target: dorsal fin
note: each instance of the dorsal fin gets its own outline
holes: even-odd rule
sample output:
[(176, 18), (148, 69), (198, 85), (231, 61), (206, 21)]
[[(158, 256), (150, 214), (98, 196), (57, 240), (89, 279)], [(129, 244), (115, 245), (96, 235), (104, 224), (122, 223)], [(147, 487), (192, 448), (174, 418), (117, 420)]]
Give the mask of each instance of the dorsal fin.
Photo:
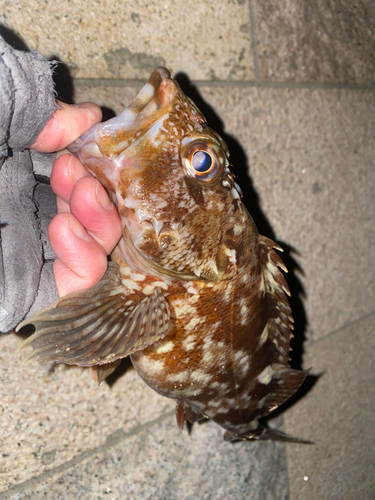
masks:
[(270, 239), (264, 236), (260, 236), (260, 255), (263, 266), (263, 275), (267, 305), (268, 320), (263, 338), (264, 340), (269, 339), (277, 351), (278, 362), (289, 364), (290, 341), (293, 337), (292, 331), (294, 322), (287, 296), (290, 296), (289, 288), (283, 275), (280, 268), (285, 272), (287, 272), (286, 266), (275, 250), (283, 251), (277, 244)]

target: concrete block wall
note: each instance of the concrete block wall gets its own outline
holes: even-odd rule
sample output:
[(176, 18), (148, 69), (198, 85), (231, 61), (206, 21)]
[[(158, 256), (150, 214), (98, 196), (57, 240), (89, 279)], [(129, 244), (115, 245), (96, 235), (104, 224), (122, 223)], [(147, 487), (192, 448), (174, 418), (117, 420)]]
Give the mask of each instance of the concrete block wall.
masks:
[(125, 362), (120, 376), (96, 388), (85, 370), (60, 366), (20, 366), (13, 354), (20, 341), (15, 335), (0, 338), (0, 498), (15, 499), (194, 499), (289, 499), (293, 500), (342, 499), (371, 499), (375, 497), (375, 413), (374, 398), (375, 242), (375, 4), (370, 0), (343, 1), (273, 0), (174, 1), (134, 0), (123, 2), (113, 0), (3, 1), (0, 11), (0, 31), (7, 39), (65, 63), (59, 71), (59, 95), (67, 100), (93, 101), (104, 107), (108, 115), (119, 112), (129, 103), (156, 65), (167, 65), (205, 114), (209, 122), (227, 141), (245, 202), (262, 233), (277, 240), (284, 247), (297, 329), (292, 362), (295, 367), (313, 367), (312, 376), (295, 400), (269, 424), (314, 441), (314, 445), (271, 443), (223, 443), (221, 429), (210, 423), (194, 426), (191, 435), (176, 430), (173, 402), (154, 394)]

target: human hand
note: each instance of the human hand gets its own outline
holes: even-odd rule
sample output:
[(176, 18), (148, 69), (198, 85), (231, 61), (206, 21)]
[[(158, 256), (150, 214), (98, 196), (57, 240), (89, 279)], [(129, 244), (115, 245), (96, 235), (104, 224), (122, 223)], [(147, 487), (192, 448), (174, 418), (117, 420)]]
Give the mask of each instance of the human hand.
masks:
[[(54, 163), (51, 176), (51, 186), (57, 197), (58, 213), (49, 224), (48, 235), (51, 246), (57, 257), (54, 263), (54, 272), (57, 289), (60, 296), (77, 290), (91, 287), (100, 280), (107, 268), (107, 255), (111, 252), (121, 236), (121, 227), (118, 212), (102, 185), (86, 171), (81, 162), (71, 154), (61, 154)], [(90, 103), (73, 106), (57, 101), (60, 107), (53, 115), (30, 148), (43, 152), (51, 152), (63, 149), (101, 119), (101, 111), (99, 107)]]

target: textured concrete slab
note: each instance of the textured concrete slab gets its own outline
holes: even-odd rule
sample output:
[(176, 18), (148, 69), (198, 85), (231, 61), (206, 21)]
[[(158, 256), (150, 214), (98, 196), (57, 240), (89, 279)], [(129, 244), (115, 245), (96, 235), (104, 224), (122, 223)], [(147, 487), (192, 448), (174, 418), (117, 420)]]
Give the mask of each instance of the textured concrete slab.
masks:
[(56, 56), (69, 65), (73, 76), (77, 78), (147, 78), (149, 73), (155, 66), (168, 64), (173, 71), (185, 70), (195, 79), (245, 80), (254, 78), (250, 28), (250, 16), (248, 3), (226, 0), (222, 2), (197, 2), (193, 0), (137, 1), (116, 2), (109, 0), (98, 1), (87, 4), (77, 0), (48, 3), (47, 9), (44, 0), (33, 0), (27, 3), (22, 0), (7, 3), (0, 16), (0, 23), (17, 32), (31, 49), (35, 49), (47, 56)]
[(56, 467), (88, 449), (94, 448), (106, 442), (107, 436), (121, 428), (124, 432), (159, 416), (175, 407), (174, 402), (158, 395), (148, 388), (131, 367), (111, 385), (104, 383), (99, 387), (92, 380), (88, 370), (60, 365), (40, 365), (35, 363), (21, 367), (19, 362), (15, 360), (15, 351), (21, 340), (14, 336), (1, 336), (0, 341), (0, 482), (0, 491)]
[(350, 2), (343, 0), (332, 2), (313, 2), (309, 0), (290, 0), (281, 2), (277, 0), (270, 0), (266, 2), (254, 1), (254, 6), (257, 46), (259, 53), (259, 69), (261, 81), (351, 82), (359, 82), (374, 81), (375, 59), (375, 39), (373, 35), (375, 23), (375, 3), (371, 0), (358, 0)]
[(174, 417), (170, 417), (133, 436), (119, 436), (119, 443), (106, 449), (104, 447), (80, 462), (74, 461), (69, 469), (52, 471), (49, 475), (12, 489), (4, 494), (3, 499), (24, 500), (46, 498), (53, 500), (82, 498), (86, 500), (105, 498), (116, 500), (146, 500), (150, 499), (176, 500), (225, 500), (260, 500), (267, 499), (288, 500), (287, 475), (284, 444), (271, 442), (245, 443), (228, 444), (222, 440), (223, 431), (213, 423), (193, 426), (191, 436), (186, 432), (180, 433), (175, 424)]
[[(297, 333), (307, 325), (309, 339), (316, 339), (371, 311), (375, 300), (375, 270), (368, 264), (374, 260), (375, 236), (375, 200), (372, 192), (375, 181), (375, 161), (373, 135), (375, 128), (375, 103), (372, 91), (305, 89), (266, 89), (217, 86), (213, 87), (201, 86), (199, 90), (190, 86), (187, 90), (207, 117), (211, 127), (223, 134), (229, 145), (236, 174), (244, 194), (244, 199), (261, 232), (276, 239), (286, 248), (291, 247), (295, 250), (293, 259), (301, 268), (304, 274), (291, 275), (289, 282), (296, 298), (301, 285), (305, 291), (304, 309), (308, 321), (305, 326), (302, 304), (296, 303)], [(106, 103), (118, 113), (133, 97), (138, 89), (77, 86), (76, 100), (93, 100), (100, 104)], [(286, 261), (290, 266), (293, 262), (286, 253)], [(251, 181), (246, 174), (249, 167)]]
[(374, 371), (375, 345), (374, 325), (375, 315), (374, 313), (348, 327), (317, 342), (308, 349), (305, 355), (305, 367), (314, 366), (313, 372), (322, 375), (309, 393), (300, 401), (285, 413), (286, 430), (313, 440), (316, 444), (309, 446), (288, 446), (287, 451), (291, 500), (341, 499), (350, 500), (369, 500), (375, 498), (375, 477), (374, 473), (375, 455), (375, 375)]
[(94, 102), (100, 106), (104, 107), (112, 113), (112, 116), (116, 114), (120, 114), (130, 103), (134, 98), (142, 87), (142, 84), (146, 82), (148, 77), (142, 83), (131, 86), (122, 85), (105, 85), (96, 83), (90, 86), (86, 85), (76, 84), (74, 88), (74, 94), (75, 102), (85, 102), (89, 101)]

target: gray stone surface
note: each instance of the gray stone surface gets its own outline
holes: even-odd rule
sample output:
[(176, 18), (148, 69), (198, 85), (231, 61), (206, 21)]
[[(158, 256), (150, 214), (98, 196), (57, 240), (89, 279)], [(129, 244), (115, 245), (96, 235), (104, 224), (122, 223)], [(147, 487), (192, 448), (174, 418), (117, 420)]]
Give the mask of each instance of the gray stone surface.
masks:
[(349, 2), (345, 0), (328, 1), (294, 0), (281, 1), (276, 0), (258, 1), (254, 0), (254, 6), (257, 44), (259, 55), (259, 70), (261, 81), (341, 82), (363, 82), (375, 80), (375, 39), (374, 35), (375, 17), (375, 3), (371, 0), (357, 0)]
[(122, 112), (126, 106), (128, 106), (137, 94), (141, 88), (143, 83), (147, 82), (148, 76), (144, 82), (132, 86), (118, 85), (95, 84), (91, 86), (84, 84), (76, 84), (74, 91), (75, 102), (85, 102), (89, 101), (94, 102), (100, 106), (104, 106), (114, 114), (118, 114)]
[(125, 432), (174, 409), (175, 405), (172, 401), (157, 395), (143, 383), (132, 367), (111, 386), (104, 382), (99, 388), (91, 378), (88, 370), (60, 365), (41, 365), (34, 363), (21, 367), (19, 362), (15, 359), (15, 351), (21, 340), (14, 336), (1, 336), (0, 344), (0, 492), (8, 488), (58, 466), (86, 450), (105, 444), (107, 436), (121, 428)]
[(375, 312), (364, 318), (312, 345), (305, 354), (305, 367), (313, 366), (313, 373), (322, 374), (317, 382), (306, 396), (284, 414), (287, 432), (295, 434), (314, 441), (314, 445), (306, 446), (287, 446), (287, 453), (291, 500), (314, 500), (318, 499), (333, 500), (370, 500), (375, 498), (375, 476), (374, 472), (375, 456), (375, 377), (374, 370), (375, 348)]
[(104, 447), (81, 462), (74, 462), (69, 469), (44, 478), (40, 484), (29, 483), (9, 491), (3, 498), (22, 500), (46, 498), (56, 500), (81, 498), (87, 500), (98, 500), (102, 498), (108, 498), (112, 500), (151, 500), (155, 499), (172, 500), (228, 500), (288, 500), (287, 474), (284, 444), (271, 442), (265, 443), (225, 443), (222, 438), (223, 431), (212, 423), (193, 426), (191, 436), (186, 432), (180, 433), (176, 426), (174, 417), (170, 417), (132, 436), (119, 438), (119, 444), (106, 449)]
[(35, 49), (47, 56), (56, 56), (70, 66), (73, 77), (80, 78), (146, 78), (155, 66), (168, 64), (174, 72), (181, 70), (196, 79), (250, 80), (254, 78), (250, 28), (250, 16), (248, 3), (243, 1), (199, 2), (193, 0), (137, 1), (115, 2), (111, 0), (94, 1), (88, 4), (78, 0), (55, 2), (48, 2), (48, 9), (44, 0), (16, 0), (6, 3), (0, 14), (0, 22), (19, 33), (30, 48)]

